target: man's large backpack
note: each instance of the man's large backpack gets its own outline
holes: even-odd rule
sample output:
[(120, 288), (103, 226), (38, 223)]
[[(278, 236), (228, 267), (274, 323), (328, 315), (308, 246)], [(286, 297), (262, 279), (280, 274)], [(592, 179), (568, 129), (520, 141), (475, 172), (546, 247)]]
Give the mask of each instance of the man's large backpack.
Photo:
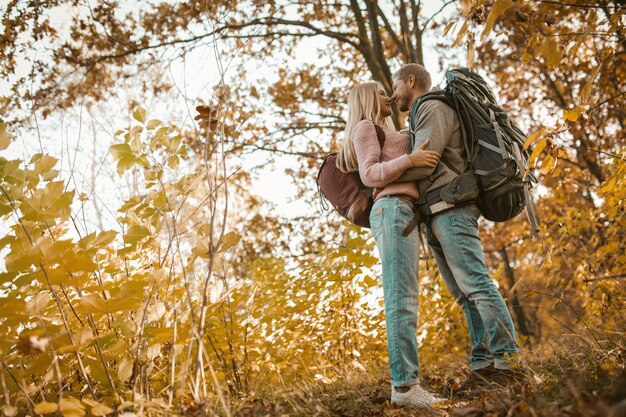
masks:
[(433, 100), (443, 101), (455, 110), (460, 120), (462, 138), (465, 145), (469, 170), (476, 176), (480, 191), (478, 205), (482, 214), (486, 219), (497, 222), (507, 221), (518, 215), (526, 207), (529, 220), (531, 224), (533, 238), (538, 232), (539, 218), (529, 190), (536, 179), (528, 169), (530, 150), (523, 147), (526, 137), (512, 121), (507, 113), (498, 105), (494, 94), (483, 78), (466, 68), (447, 70), (446, 77), (447, 84), (445, 90), (431, 92), (421, 97), (412, 108), (410, 120), (414, 120), (420, 105), (426, 101)]
[[(370, 228), (369, 217), (373, 203), (372, 188), (365, 186), (362, 182), (358, 171), (349, 173), (345, 173), (337, 168), (336, 163), (337, 153), (332, 153), (325, 158), (318, 172), (317, 179), (318, 191), (323, 204), (325, 198), (329, 201), (339, 214), (351, 222), (362, 227)], [(385, 136), (384, 132), (380, 126), (375, 125), (376, 132), (381, 151), (385, 141)]]

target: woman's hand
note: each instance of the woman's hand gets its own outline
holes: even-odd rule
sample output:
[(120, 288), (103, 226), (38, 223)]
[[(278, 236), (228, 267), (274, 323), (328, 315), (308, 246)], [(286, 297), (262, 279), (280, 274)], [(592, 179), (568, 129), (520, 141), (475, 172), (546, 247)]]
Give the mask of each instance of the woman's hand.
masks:
[(413, 167), (422, 167), (431, 168), (436, 166), (440, 157), (440, 154), (434, 151), (425, 150), (429, 143), (429, 140), (427, 140), (414, 151), (408, 155), (410, 160)]

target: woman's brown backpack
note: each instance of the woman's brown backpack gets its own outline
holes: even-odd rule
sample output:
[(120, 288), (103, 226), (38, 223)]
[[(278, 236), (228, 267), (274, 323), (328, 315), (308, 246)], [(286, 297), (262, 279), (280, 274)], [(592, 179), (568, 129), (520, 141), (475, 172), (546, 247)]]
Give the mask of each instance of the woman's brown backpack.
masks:
[[(338, 169), (336, 165), (336, 161), (337, 153), (332, 153), (325, 158), (319, 170), (317, 177), (317, 183), (323, 208), (328, 211), (328, 205), (325, 204), (324, 198), (329, 201), (340, 215), (356, 225), (367, 228), (370, 228), (369, 216), (373, 203), (373, 189), (364, 185), (361, 179), (358, 171), (349, 173), (345, 173)], [(385, 141), (385, 136), (384, 132), (380, 126), (375, 125), (377, 136), (381, 150)]]

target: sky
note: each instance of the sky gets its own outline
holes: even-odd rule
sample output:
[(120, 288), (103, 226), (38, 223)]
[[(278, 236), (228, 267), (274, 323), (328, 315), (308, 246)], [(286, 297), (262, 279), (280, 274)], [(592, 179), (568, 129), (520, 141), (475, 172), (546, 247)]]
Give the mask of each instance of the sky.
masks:
[[(132, 91), (116, 91), (116, 96), (89, 109), (79, 106), (67, 111), (59, 112), (46, 119), (38, 117), (37, 121), (38, 129), (26, 129), (16, 132), (17, 143), (9, 149), (9, 157), (20, 157), (28, 161), (34, 153), (42, 151), (58, 158), (63, 177), (70, 178), (78, 193), (84, 192), (93, 197), (94, 206), (87, 209), (94, 215), (86, 215), (84, 220), (92, 226), (105, 229), (115, 226), (116, 209), (123, 200), (134, 193), (134, 179), (131, 174), (120, 178), (116, 175), (114, 162), (108, 152), (108, 147), (114, 143), (113, 132), (128, 125), (131, 116), (121, 104), (132, 98)], [(214, 48), (199, 48), (186, 55), (184, 60), (177, 61), (163, 68), (175, 85), (174, 94), (163, 99), (158, 97), (149, 98), (143, 105), (149, 111), (149, 117), (172, 121), (179, 125), (191, 124), (195, 106), (201, 102), (207, 102), (214, 86), (221, 80)], [(312, 211), (311, 202), (295, 199), (296, 189), (290, 177), (283, 172), (285, 168), (297, 166), (291, 157), (278, 158), (275, 165), (256, 170), (258, 174), (251, 189), (272, 204), (276, 213), (288, 217), (299, 215)], [(226, 82), (236, 82), (232, 74), (236, 75), (240, 66), (268, 83), (276, 79), (276, 75), (270, 66), (264, 66), (252, 59), (243, 60), (237, 57), (224, 69)], [(310, 37), (300, 40), (292, 64), (298, 66), (307, 63), (323, 65), (315, 52), (325, 47), (327, 40), (322, 37)], [(439, 55), (434, 47), (436, 39), (426, 37), (424, 41), (425, 65), (432, 74), (435, 84), (440, 83), (444, 76), (438, 65)], [(49, 16), (60, 31), (67, 30), (73, 14), (72, 9), (60, 7)], [(233, 163), (248, 171), (265, 164), (266, 155), (261, 152), (256, 152)], [(423, 6), (425, 16), (429, 16), (439, 10), (444, 2), (440, 1), (425, 1)], [(146, 2), (122, 2), (123, 8), (136, 9)], [(0, 85), (0, 94), (5, 93), (11, 80), (1, 80)], [(43, 44), (40, 49), (29, 51), (32, 57), (45, 52)], [(29, 72), (27, 58), (21, 71)], [(448, 15), (456, 9), (450, 5), (446, 10)]]

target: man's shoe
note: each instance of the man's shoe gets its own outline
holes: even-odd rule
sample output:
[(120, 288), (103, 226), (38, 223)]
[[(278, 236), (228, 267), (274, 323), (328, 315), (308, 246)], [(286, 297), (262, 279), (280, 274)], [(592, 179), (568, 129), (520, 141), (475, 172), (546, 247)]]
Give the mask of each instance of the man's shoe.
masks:
[(497, 372), (490, 377), (492, 383), (496, 384), (501, 387), (507, 387), (511, 385), (523, 383), (528, 381), (528, 374), (520, 367), (518, 368), (504, 370), (496, 369)]
[(434, 395), (424, 389), (418, 384), (411, 386), (408, 391), (403, 393), (396, 390), (396, 388), (392, 386), (391, 404), (400, 406), (421, 407), (429, 406), (446, 400), (444, 399), (435, 397)]
[(452, 393), (456, 396), (462, 397), (466, 399), (470, 399), (490, 389), (494, 388), (492, 378), (500, 372), (491, 365), (474, 371), (473, 370), (460, 387)]

